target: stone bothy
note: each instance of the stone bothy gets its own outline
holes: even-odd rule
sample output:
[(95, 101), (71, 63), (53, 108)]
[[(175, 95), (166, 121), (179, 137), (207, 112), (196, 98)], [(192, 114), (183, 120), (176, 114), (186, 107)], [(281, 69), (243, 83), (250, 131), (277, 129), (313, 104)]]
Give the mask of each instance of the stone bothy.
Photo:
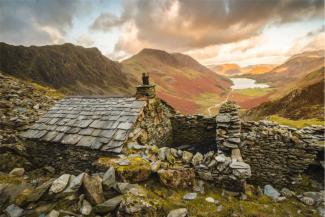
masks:
[(52, 108), (24, 133), (21, 136), (29, 140), (30, 145), (29, 148), (35, 158), (43, 158), (39, 159), (40, 163), (43, 161), (49, 162), (61, 159), (66, 160), (73, 164), (80, 164), (84, 159), (86, 164), (100, 155), (107, 155), (123, 153), (127, 152), (128, 147), (136, 147), (140, 149), (146, 145), (170, 145), (172, 141), (172, 131), (170, 117), (173, 111), (168, 105), (155, 96), (154, 85), (149, 85), (148, 77), (144, 76), (143, 85), (137, 87), (137, 92), (136, 97), (114, 97), (94, 96), (90, 97), (78, 96), (69, 96), (56, 103)]

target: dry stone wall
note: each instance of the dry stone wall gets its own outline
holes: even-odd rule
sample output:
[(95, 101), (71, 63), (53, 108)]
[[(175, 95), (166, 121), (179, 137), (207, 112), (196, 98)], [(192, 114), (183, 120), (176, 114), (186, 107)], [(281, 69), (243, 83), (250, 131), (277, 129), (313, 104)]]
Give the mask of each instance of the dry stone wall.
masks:
[(156, 98), (149, 100), (142, 113), (139, 117), (133, 131), (129, 136), (128, 142), (131, 146), (134, 145), (136, 146), (141, 145), (155, 145), (159, 147), (162, 146), (169, 146), (172, 142), (172, 130), (171, 117), (174, 111), (160, 100)]
[(171, 118), (173, 133), (173, 146), (181, 148), (185, 148), (188, 150), (194, 150), (202, 152), (206, 152), (212, 150), (216, 150), (216, 124), (215, 117), (208, 117), (201, 115), (192, 115), (184, 116), (186, 115), (177, 114)]
[(300, 130), (266, 121), (261, 121), (257, 122), (246, 122), (242, 123), (241, 138), (242, 142), (240, 148), (243, 158), (252, 167), (252, 174), (251, 181), (262, 184), (271, 183), (280, 186), (291, 184), (299, 184), (299, 178), (300, 176), (316, 158), (318, 152), (324, 150), (324, 127), (319, 126), (311, 127), (307, 127)]
[(240, 143), (240, 132), (241, 124), (239, 116), (239, 108), (235, 103), (231, 102), (225, 102), (220, 108), (219, 113), (216, 118), (217, 125), (216, 134), (216, 138), (218, 146), (219, 149), (225, 151), (229, 152), (233, 149), (237, 149)]

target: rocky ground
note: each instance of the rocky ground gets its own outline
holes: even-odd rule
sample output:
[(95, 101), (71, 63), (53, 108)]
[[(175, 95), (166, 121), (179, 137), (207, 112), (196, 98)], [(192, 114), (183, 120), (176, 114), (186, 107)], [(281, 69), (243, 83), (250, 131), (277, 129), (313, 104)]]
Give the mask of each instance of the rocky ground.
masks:
[(95, 163), (106, 172), (90, 171), (85, 171), (79, 174), (66, 174), (45, 165), (41, 168), (34, 168), (32, 159), (26, 155), (23, 141), (19, 138), (18, 133), (28, 125), (33, 122), (59, 99), (63, 96), (56, 91), (0, 74), (0, 112), (1, 116), (0, 129), (0, 217), (40, 216), (45, 217), (94, 216), (129, 217), (133, 216), (150, 217), (223, 216), (243, 217), (290, 216), (324, 216), (324, 191), (319, 190), (311, 192), (290, 189), (290, 186), (278, 190), (270, 185), (261, 186), (246, 184), (242, 185), (241, 192), (233, 192), (231, 186), (226, 188), (217, 182), (213, 184), (210, 179), (214, 175), (219, 177), (225, 174), (233, 174), (233, 179), (241, 179), (249, 173), (248, 168), (238, 167), (240, 163), (234, 165), (231, 158), (219, 153), (210, 152), (204, 155), (198, 153), (194, 154), (176, 149), (139, 146), (129, 147), (130, 153), (113, 158), (101, 157)]
[(17, 166), (23, 167), (30, 170), (33, 167), (26, 157), (24, 144), (19, 137), (18, 133), (31, 123), (37, 120), (40, 115), (44, 114), (54, 103), (58, 99), (62, 98), (62, 94), (54, 90), (32, 83), (20, 80), (4, 74), (0, 72), (0, 150), (0, 171), (8, 172)]

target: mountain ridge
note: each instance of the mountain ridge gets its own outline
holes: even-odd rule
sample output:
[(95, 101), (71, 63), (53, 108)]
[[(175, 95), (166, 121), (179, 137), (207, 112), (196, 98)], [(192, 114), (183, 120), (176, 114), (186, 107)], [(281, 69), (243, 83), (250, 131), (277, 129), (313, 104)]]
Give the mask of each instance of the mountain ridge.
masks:
[[(165, 51), (150, 48), (145, 48), (133, 56), (121, 62), (126, 71), (130, 72), (135, 77), (140, 81), (142, 72), (149, 72), (152, 80), (156, 85), (158, 96), (169, 103), (174, 107), (182, 112), (187, 113), (206, 112), (207, 108), (215, 103), (215, 101), (219, 100), (230, 90), (231, 82), (228, 78), (217, 74), (204, 66), (188, 55), (177, 53), (169, 53)], [(213, 101), (206, 106), (203, 98), (207, 98), (210, 95)]]
[(5, 43), (0, 43), (0, 51), (1, 55), (0, 62), (0, 70), (12, 75), (22, 78), (31, 80), (57, 89), (69, 94), (100, 94), (111, 95), (132, 94), (133, 92), (130, 87), (134, 84), (135, 80), (122, 70), (120, 63), (110, 60), (105, 56), (96, 48), (86, 48), (68, 43), (61, 45), (29, 46), (30, 47), (9, 45)]

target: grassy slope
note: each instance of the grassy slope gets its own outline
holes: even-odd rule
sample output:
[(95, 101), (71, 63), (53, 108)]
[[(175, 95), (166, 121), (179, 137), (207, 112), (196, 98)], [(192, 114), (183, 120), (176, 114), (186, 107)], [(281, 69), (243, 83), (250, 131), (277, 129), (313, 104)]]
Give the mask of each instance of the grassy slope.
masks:
[[(267, 116), (278, 115), (273, 117), (273, 119), (278, 119), (281, 123), (281, 119), (276, 117), (279, 116), (285, 118), (294, 120), (305, 119), (315, 119), (324, 120), (324, 68), (322, 68), (310, 73), (300, 80), (291, 84), (278, 91), (284, 93), (283, 97), (279, 95), (276, 99), (270, 102), (265, 103), (257, 107), (250, 110), (245, 115), (251, 119), (260, 119)], [(313, 120), (309, 120), (310, 124), (314, 122)], [(302, 123), (297, 123), (303, 125), (304, 123), (300, 122)]]
[(133, 88), (135, 84), (135, 80), (123, 71), (120, 64), (110, 60), (101, 54), (97, 48), (84, 48), (80, 46), (75, 46), (71, 44), (56, 45), (36, 47), (36, 46), (27, 47), (21, 46), (14, 46), (3, 43), (0, 43), (0, 51), (1, 55), (0, 62), (0, 70), (12, 75), (49, 86), (71, 94), (101, 94), (110, 95), (129, 94), (133, 93)]
[(216, 103), (216, 102), (209, 103), (203, 102), (207, 95), (213, 95), (216, 100), (225, 96), (231, 84), (230, 80), (222, 76), (216, 74), (200, 64), (190, 57), (182, 54), (170, 54), (164, 51), (149, 49), (144, 49), (139, 53), (132, 57), (122, 62), (124, 68), (139, 80), (140, 80), (142, 72), (149, 72), (151, 78), (156, 85), (158, 95), (178, 110), (184, 113), (193, 113), (204, 112), (210, 106)]

